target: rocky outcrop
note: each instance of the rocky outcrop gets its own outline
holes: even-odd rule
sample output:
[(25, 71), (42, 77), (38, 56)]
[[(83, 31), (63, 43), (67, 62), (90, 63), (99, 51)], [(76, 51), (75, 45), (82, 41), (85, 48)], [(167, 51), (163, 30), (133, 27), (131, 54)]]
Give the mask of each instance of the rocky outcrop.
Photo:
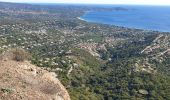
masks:
[(33, 65), (28, 62), (29, 61), (19, 62), (11, 60), (1, 59), (0, 62), (0, 100), (70, 100), (70, 97), (66, 89), (65, 88), (56, 77), (56, 75), (55, 73), (51, 73), (47, 71)]

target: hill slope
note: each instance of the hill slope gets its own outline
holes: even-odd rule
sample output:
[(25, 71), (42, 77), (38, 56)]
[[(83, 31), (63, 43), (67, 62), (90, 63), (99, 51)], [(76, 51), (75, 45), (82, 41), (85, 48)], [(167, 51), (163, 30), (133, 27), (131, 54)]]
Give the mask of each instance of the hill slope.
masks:
[(55, 78), (56, 74), (55, 73), (51, 73), (35, 66), (31, 64), (28, 62), (18, 62), (10, 60), (6, 60), (2, 59), (0, 61), (0, 99), (5, 100), (18, 100), (22, 99), (27, 100), (25, 99), (36, 100), (70, 100), (70, 99), (69, 95), (64, 87), (60, 82), (59, 80)]

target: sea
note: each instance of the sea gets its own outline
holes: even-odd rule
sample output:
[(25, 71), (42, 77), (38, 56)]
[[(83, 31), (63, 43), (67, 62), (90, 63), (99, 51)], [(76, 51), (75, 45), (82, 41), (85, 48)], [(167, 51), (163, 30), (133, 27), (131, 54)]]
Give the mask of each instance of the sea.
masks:
[(124, 27), (131, 28), (139, 29), (156, 31), (165, 32), (170, 32), (170, 6), (152, 6), (146, 5), (148, 6), (140, 5), (101, 5), (99, 6), (98, 4), (98, 7), (108, 8), (112, 8), (112, 10), (96, 11), (87, 11), (84, 15), (79, 18), (88, 22), (104, 24), (120, 26)]

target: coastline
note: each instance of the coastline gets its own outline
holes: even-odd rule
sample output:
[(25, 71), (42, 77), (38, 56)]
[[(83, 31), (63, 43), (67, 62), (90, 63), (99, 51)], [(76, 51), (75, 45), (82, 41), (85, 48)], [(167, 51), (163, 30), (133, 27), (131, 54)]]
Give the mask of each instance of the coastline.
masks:
[(77, 19), (85, 22), (94, 23), (108, 25), (118, 27), (125, 28), (129, 29), (140, 30), (148, 32), (157, 32), (166, 33), (170, 33), (170, 32), (166, 31), (153, 30), (149, 29), (135, 28), (123, 26), (116, 25), (110, 24), (99, 23), (95, 22), (91, 22), (84, 19), (80, 17), (77, 17)]
[[(112, 19), (114, 20), (111, 20), (106, 19), (105, 14), (102, 15), (102, 13), (98, 13), (98, 11), (95, 12), (96, 11), (85, 11), (83, 15), (76, 18), (79, 20), (86, 22), (100, 24), (104, 24), (114, 26), (122, 27), (132, 29), (138, 29), (148, 31), (154, 31), (166, 33), (170, 33), (170, 28), (169, 30), (168, 24), (167, 24), (163, 23), (164, 16), (159, 18), (160, 17), (151, 17), (151, 19), (149, 14), (148, 17), (150, 18), (143, 20), (140, 19), (142, 18), (135, 17), (137, 18), (136, 21), (130, 20), (126, 20), (129, 18), (121, 20), (122, 17), (117, 18), (118, 17), (113, 18), (115, 17), (111, 18)], [(110, 16), (109, 15), (113, 16), (112, 12), (111, 14), (106, 13), (106, 15)], [(153, 10), (157, 8), (155, 8), (150, 10), (149, 11), (149, 12), (154, 11), (156, 10)], [(89, 14), (89, 12), (94, 12), (96, 13), (91, 14), (91, 13)], [(98, 17), (99, 15), (103, 16), (105, 17)], [(160, 14), (164, 14), (166, 15), (168, 14), (162, 13)], [(122, 15), (118, 13), (119, 14), (115, 13), (118, 15)], [(88, 16), (87, 18), (88, 14), (90, 15), (89, 17)], [(91, 15), (93, 18), (90, 17)], [(143, 16), (140, 17), (144, 18)], [(139, 9), (138, 7), (139, 11), (141, 8)], [(149, 20), (149, 21), (146, 20), (150, 19)], [(149, 8), (144, 8), (147, 9)], [(142, 10), (141, 12), (143, 12)], [(155, 14), (154, 12), (153, 14)], [(95, 16), (96, 14), (96, 18)], [(109, 18), (110, 18), (110, 17), (107, 17)], [(162, 17), (163, 19), (161, 19)], [(155, 20), (156, 18), (156, 22)], [(158, 19), (158, 23), (157, 21)], [(166, 22), (168, 23), (168, 21)], [(140, 16), (140, 13), (139, 14)], [(119, 19), (120, 18), (120, 21)], [(117, 20), (118, 19), (118, 22)], [(170, 21), (169, 22), (170, 24)]]
[[(102, 24), (116, 27), (124, 28), (129, 29), (140, 30), (152, 32), (157, 32), (159, 31), (149, 30), (141, 29), (135, 28), (131, 28), (123, 26), (114, 25), (112, 24), (113, 25), (109, 24), (99, 23), (96, 24)], [(80, 17), (77, 17), (77, 19), (85, 22), (92, 23), (94, 22), (92, 22), (88, 21)], [(96, 23), (95, 21), (94, 23)]]
[(79, 20), (87, 22), (86, 20), (80, 17), (77, 17), (78, 20), (79, 18)]

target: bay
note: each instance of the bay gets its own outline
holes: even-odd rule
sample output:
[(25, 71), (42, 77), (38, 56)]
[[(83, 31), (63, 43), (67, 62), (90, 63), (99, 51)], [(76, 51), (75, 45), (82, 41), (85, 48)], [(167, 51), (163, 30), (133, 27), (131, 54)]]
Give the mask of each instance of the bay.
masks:
[(82, 16), (80, 18), (88, 22), (98, 23), (105, 24), (120, 26), (131, 28), (141, 29), (148, 30), (158, 31), (165, 32), (170, 32), (170, 6), (147, 6), (123, 5), (112, 5), (114, 6), (109, 5), (108, 7), (105, 5), (99, 7), (103, 7), (112, 8), (114, 9), (111, 11), (89, 11), (87, 12)]

